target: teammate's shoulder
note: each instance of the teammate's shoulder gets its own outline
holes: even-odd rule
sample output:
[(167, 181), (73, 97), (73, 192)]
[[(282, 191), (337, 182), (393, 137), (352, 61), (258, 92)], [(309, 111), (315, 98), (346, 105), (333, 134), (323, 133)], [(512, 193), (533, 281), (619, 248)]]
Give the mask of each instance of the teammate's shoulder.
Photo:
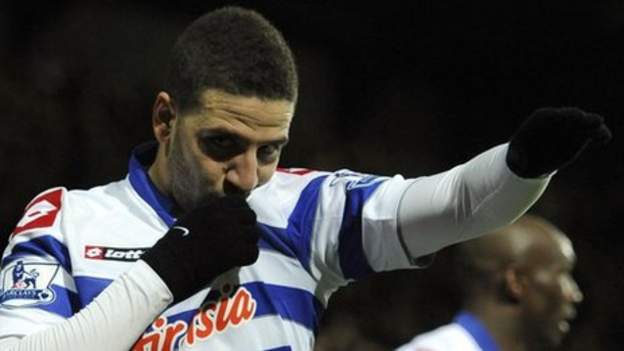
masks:
[(406, 345), (410, 347), (398, 349), (401, 350), (418, 350), (422, 349), (431, 350), (440, 350), (451, 351), (455, 350), (470, 351), (478, 351), (480, 349), (466, 330), (456, 323), (450, 323), (424, 333), (417, 335), (411, 342)]

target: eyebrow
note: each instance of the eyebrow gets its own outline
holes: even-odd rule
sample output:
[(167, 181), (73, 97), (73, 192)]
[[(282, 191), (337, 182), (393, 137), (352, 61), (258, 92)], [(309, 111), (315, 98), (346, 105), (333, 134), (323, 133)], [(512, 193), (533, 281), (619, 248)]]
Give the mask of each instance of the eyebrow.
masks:
[[(197, 131), (196, 135), (201, 138), (204, 138), (218, 135), (222, 135), (234, 137), (238, 139), (247, 143), (251, 143), (249, 139), (241, 135), (226, 128), (220, 127), (216, 127), (212, 128), (206, 127)], [(263, 141), (260, 141), (259, 144), (266, 144), (277, 145), (282, 147), (288, 144), (289, 140), (290, 139), (286, 136), (275, 139)]]

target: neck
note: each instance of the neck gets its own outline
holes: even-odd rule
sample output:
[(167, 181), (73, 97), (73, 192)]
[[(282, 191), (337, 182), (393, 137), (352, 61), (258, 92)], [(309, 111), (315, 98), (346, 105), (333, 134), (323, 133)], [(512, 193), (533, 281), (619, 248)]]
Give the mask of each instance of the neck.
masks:
[(164, 160), (165, 157), (163, 148), (159, 147), (154, 161), (148, 170), (148, 174), (150, 179), (153, 183), (160, 193), (172, 199), (172, 196), (168, 180), (167, 173)]
[(527, 340), (523, 337), (521, 325), (519, 309), (513, 305), (503, 305), (498, 301), (493, 301), (490, 299), (484, 299), (481, 297), (478, 301), (474, 301), (465, 305), (465, 309), (477, 317), (483, 324), (497, 344), (500, 351), (529, 351)]
[(172, 193), (168, 175), (165, 161), (165, 154), (163, 148), (159, 148), (154, 162), (149, 168), (147, 172), (152, 182), (160, 193), (170, 199), (172, 203), (171, 214), (176, 217), (178, 217), (184, 214), (184, 212), (177, 203)]

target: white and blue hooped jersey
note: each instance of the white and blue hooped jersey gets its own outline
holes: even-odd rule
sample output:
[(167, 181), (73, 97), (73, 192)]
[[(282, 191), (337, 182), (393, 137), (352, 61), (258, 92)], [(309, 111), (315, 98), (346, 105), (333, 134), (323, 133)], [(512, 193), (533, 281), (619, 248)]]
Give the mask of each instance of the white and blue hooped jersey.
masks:
[[(132, 350), (308, 350), (312, 348), (321, 315), (331, 294), (338, 288), (373, 272), (411, 267), (397, 232), (397, 215), (400, 198), (411, 181), (398, 176), (391, 178), (358, 174), (345, 170), (332, 173), (293, 169), (278, 171), (268, 183), (253, 191), (248, 200), (257, 217), (262, 230), (259, 259), (253, 265), (240, 268), (237, 289), (226, 283), (219, 289), (204, 289), (188, 299), (170, 306), (147, 328)], [(165, 233), (175, 220), (170, 213), (170, 201), (158, 192), (145, 171), (155, 156), (155, 143), (137, 147), (131, 159), (129, 173), (125, 179), (85, 191), (56, 188), (43, 192), (30, 203), (12, 235), (1, 262), (0, 287), (0, 335), (26, 336), (60, 322), (79, 312), (122, 273), (126, 271)]]
[(465, 311), (461, 311), (454, 319), (452, 323), (444, 325), (425, 333), (418, 335), (408, 343), (395, 350), (397, 351), (498, 351), (500, 350), (494, 339), (479, 319), (474, 315)]

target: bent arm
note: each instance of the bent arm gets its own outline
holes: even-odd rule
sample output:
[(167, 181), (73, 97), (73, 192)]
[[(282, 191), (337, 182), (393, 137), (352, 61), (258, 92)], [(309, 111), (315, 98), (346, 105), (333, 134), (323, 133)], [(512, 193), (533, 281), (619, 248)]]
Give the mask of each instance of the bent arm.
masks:
[(551, 176), (529, 179), (519, 178), (506, 166), (507, 143), (493, 148), (477, 156), (466, 163), (440, 174), (415, 180), (405, 191), (399, 206), (398, 231), (404, 248), (412, 259), (435, 252), (446, 246), (474, 238), (512, 222), (528, 210), (544, 191)]
[(7, 351), (27, 351), (46, 350), (50, 351), (81, 350), (99, 351), (108, 350), (128, 350), (152, 322), (173, 300), (172, 294), (159, 276), (144, 262), (140, 260), (135, 263), (134, 267), (119, 277), (85, 308), (70, 318), (54, 326), (36, 333), (24, 336), (10, 336), (0, 339), (0, 349)]

